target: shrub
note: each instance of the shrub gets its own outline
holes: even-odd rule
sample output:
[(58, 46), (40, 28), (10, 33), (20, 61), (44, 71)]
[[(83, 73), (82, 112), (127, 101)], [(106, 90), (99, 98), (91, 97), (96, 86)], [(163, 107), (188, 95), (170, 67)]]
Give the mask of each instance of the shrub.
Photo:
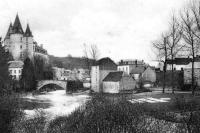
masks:
[(17, 95), (15, 94), (5, 94), (0, 96), (0, 132), (3, 133), (10, 133), (12, 131), (13, 127), (12, 122), (16, 119), (22, 115), (22, 113), (19, 106), (19, 99)]
[(86, 106), (82, 107), (78, 109), (70, 115), (68, 116), (59, 117), (56, 119), (50, 122), (49, 126), (48, 133), (60, 133), (65, 132), (80, 133), (94, 133), (94, 132), (98, 133), (110, 132), (108, 133), (127, 132), (140, 132), (144, 133), (147, 132), (148, 121), (145, 120), (146, 116), (144, 115), (144, 111), (141, 105), (137, 104), (134, 105), (130, 103), (125, 101), (121, 101), (118, 103), (114, 103), (104, 99), (103, 98), (102, 96), (95, 96), (92, 100), (87, 103)]
[(38, 111), (36, 115), (32, 118), (27, 118), (24, 116), (20, 118), (15, 120), (13, 125), (14, 125), (13, 131), (11, 132), (16, 133), (43, 133), (45, 129), (46, 122), (46, 118), (44, 113), (40, 111)]

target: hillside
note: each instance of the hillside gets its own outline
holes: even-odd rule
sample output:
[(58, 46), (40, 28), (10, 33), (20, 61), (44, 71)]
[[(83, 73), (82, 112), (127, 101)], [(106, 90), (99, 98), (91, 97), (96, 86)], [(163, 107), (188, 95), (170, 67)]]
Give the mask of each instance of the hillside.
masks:
[[(52, 65), (53, 66), (62, 67), (68, 69), (80, 68), (84, 68), (86, 69), (88, 68), (88, 64), (91, 65), (95, 62), (91, 59), (88, 60), (84, 58), (78, 57), (56, 57), (52, 55), (49, 55), (50, 62)], [(88, 62), (90, 63), (87, 63)]]

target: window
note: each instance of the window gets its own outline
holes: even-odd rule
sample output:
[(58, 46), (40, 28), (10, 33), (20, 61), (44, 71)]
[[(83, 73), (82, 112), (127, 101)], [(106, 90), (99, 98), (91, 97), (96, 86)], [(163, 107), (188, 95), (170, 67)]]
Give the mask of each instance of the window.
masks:
[(16, 70), (14, 70), (14, 74), (16, 74)]
[(20, 45), (20, 49), (22, 49), (22, 45)]
[(21, 43), (22, 41), (22, 36), (20, 39)]
[(21, 71), (21, 70), (19, 70), (18, 72), (20, 75)]
[(12, 70), (9, 70), (9, 73), (12, 74)]

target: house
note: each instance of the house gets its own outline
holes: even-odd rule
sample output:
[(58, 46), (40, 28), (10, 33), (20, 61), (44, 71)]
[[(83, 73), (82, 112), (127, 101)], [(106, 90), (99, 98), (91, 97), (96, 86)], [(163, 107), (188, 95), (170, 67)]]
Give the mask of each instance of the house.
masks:
[[(174, 66), (175, 70), (182, 70), (183, 72), (184, 85), (185, 84), (191, 84), (192, 78), (192, 59), (188, 57), (189, 58), (176, 58), (172, 61), (173, 60), (167, 60), (167, 64), (171, 66), (172, 62), (173, 63), (175, 67)], [(196, 56), (194, 59), (194, 69), (195, 85), (196, 83), (199, 87), (200, 85), (200, 56)]]
[(145, 81), (148, 82), (146, 81), (153, 83), (156, 81), (156, 74), (155, 70), (151, 67), (148, 67), (142, 74), (142, 78), (145, 83)]
[(63, 74), (65, 69), (64, 68), (52, 67), (53, 71), (53, 79), (56, 80), (63, 80), (64, 79)]
[(80, 81), (84, 81), (86, 78), (90, 77), (90, 74), (88, 73), (90, 73), (88, 69), (79, 68), (78, 71), (77, 76)]
[(124, 75), (124, 72), (116, 71), (118, 72), (110, 72), (103, 80), (103, 92), (106, 93), (118, 93), (124, 91), (132, 90), (135, 89), (136, 85), (136, 81), (130, 76), (128, 75)]
[(117, 66), (110, 58), (106, 57), (107, 58), (103, 58), (97, 61), (95, 65), (91, 67), (91, 90), (95, 92), (102, 92), (103, 88), (103, 79), (111, 72), (117, 71)]
[(20, 80), (21, 76), (24, 63), (21, 61), (9, 61), (8, 64), (9, 65), (8, 68), (9, 73), (12, 78), (12, 79), (16, 80)]
[[(168, 70), (172, 70), (171, 66), (172, 68), (172, 64), (174, 64), (174, 66), (173, 66), (175, 70), (181, 70), (185, 68), (192, 68), (190, 67), (191, 65), (191, 60), (192, 62), (191, 58), (175, 58), (174, 60), (168, 59), (166, 60), (167, 66), (166, 70), (167, 69)], [(195, 66), (196, 65), (199, 63), (195, 62)], [(196, 58), (195, 60), (197, 60)]]
[(130, 75), (132, 70), (138, 67), (145, 67), (146, 65), (143, 60), (121, 60), (118, 64), (118, 69), (117, 67), (118, 71), (121, 71), (126, 72), (124, 73)]
[(137, 67), (131, 70), (130, 74), (136, 81), (140, 81), (139, 80), (142, 74), (145, 70), (145, 67), (141, 66), (139, 67)]

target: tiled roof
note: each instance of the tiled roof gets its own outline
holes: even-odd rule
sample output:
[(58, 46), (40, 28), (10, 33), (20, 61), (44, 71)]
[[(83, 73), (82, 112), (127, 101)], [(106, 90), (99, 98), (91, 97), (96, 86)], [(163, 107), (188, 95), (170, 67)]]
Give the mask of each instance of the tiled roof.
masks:
[(133, 69), (132, 69), (130, 73), (133, 74), (140, 74), (144, 72), (145, 71), (145, 67), (137, 67)]
[(23, 68), (24, 63), (21, 61), (9, 61), (8, 64), (9, 64), (9, 68)]
[(111, 72), (102, 80), (105, 81), (109, 81), (116, 82), (120, 81), (123, 75), (123, 72), (119, 71), (120, 72)]

